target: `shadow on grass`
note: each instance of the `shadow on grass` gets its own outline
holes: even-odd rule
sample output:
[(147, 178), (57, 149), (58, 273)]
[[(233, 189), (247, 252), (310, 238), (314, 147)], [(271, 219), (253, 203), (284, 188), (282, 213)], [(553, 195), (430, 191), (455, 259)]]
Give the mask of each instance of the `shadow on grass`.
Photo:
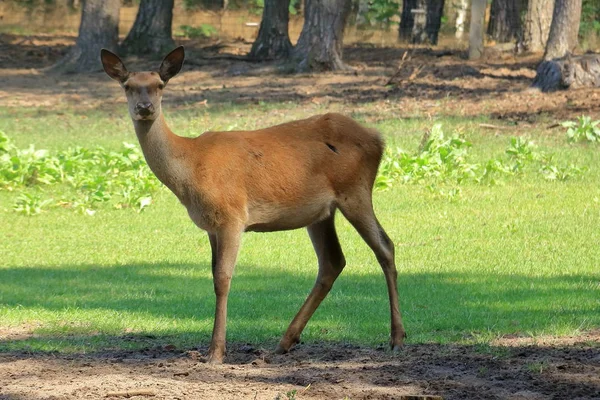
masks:
[[(212, 328), (214, 297), (209, 264), (166, 264), (137, 264), (114, 266), (75, 265), (43, 267), (9, 267), (0, 269), (0, 311), (11, 320), (23, 321), (25, 332), (21, 335), (7, 333), (0, 342), (0, 351), (92, 351), (107, 348), (139, 348), (170, 343), (185, 347), (208, 344)], [(402, 309), (410, 343), (445, 342), (481, 337), (485, 339), (505, 334), (524, 334), (572, 332), (599, 326), (597, 276), (577, 275), (546, 277), (485, 273), (404, 273), (400, 270), (399, 289)], [(302, 273), (239, 264), (232, 285), (229, 303), (228, 338), (232, 342), (274, 345), (304, 300), (314, 281), (316, 269)], [(307, 326), (303, 338), (308, 343), (320, 342), (377, 345), (387, 343), (389, 332), (389, 313), (384, 278), (380, 270), (358, 271), (349, 266)]]

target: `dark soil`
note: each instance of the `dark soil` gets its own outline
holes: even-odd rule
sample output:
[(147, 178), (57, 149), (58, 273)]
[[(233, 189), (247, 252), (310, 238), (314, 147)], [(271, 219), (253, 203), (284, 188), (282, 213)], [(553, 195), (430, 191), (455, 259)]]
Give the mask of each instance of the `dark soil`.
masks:
[(56, 399), (115, 398), (119, 397), (172, 399), (256, 399), (294, 398), (305, 399), (407, 399), (411, 396), (433, 395), (449, 399), (600, 399), (600, 332), (591, 332), (579, 337), (541, 339), (507, 338), (490, 345), (467, 346), (426, 344), (405, 346), (399, 354), (393, 354), (385, 350), (333, 345), (301, 345), (288, 355), (275, 355), (270, 351), (246, 345), (232, 345), (225, 364), (216, 366), (202, 363), (204, 350), (181, 350), (168, 346), (140, 351), (69, 355), (49, 354), (0, 354), (0, 399)]

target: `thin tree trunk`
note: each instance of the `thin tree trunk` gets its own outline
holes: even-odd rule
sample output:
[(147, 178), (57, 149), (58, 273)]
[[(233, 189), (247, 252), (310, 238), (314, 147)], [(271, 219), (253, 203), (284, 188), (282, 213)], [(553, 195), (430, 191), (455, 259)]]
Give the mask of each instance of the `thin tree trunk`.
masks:
[(523, 49), (530, 52), (541, 52), (545, 50), (546, 45), (550, 29), (554, 7), (555, 0), (528, 0), (527, 11), (524, 23), (523, 34)]
[(292, 49), (292, 45), (290, 41), (288, 32), (289, 16), (289, 8), (290, 0), (265, 0), (262, 19), (257, 39), (253, 43), (249, 56), (253, 60), (266, 60), (270, 59), (287, 58)]
[(103, 47), (115, 52), (118, 42), (118, 31), (120, 0), (83, 0), (82, 14), (78, 37), (76, 43), (66, 55), (53, 66), (50, 69), (50, 71), (67, 73), (88, 72), (96, 71), (102, 69), (99, 58), (100, 51)]
[(549, 36), (544, 57), (545, 60), (564, 57), (568, 52), (572, 52), (578, 43), (578, 34), (581, 17), (582, 4), (582, 0), (556, 0)]
[(458, 40), (463, 39), (465, 27), (467, 19), (468, 4), (468, 0), (458, 0), (457, 5), (455, 28), (456, 29), (455, 36)]
[(343, 37), (345, 25), (351, 9), (351, 2), (347, 0), (305, 0), (305, 18), (303, 28), (297, 43), (292, 52), (292, 60), (296, 63), (295, 70), (299, 72), (306, 71), (345, 70), (350, 69), (342, 60)]
[(425, 29), (429, 42), (433, 45), (437, 45), (439, 31), (441, 27), (441, 22), (443, 14), (445, 0), (427, 0), (426, 28)]
[(172, 37), (172, 24), (174, 0), (142, 0), (133, 26), (125, 39), (121, 45), (119, 50), (121, 54), (148, 55), (161, 56), (175, 47)]
[(484, 48), (484, 23), (487, 0), (472, 0), (471, 7), (471, 16), (469, 36), (469, 59), (473, 60), (481, 58)]
[(441, 25), (441, 19), (443, 14), (444, 4), (444, 0), (405, 0), (403, 4), (399, 34), (400, 39), (414, 43), (426, 43), (437, 44), (438, 36)]
[(417, 0), (404, 0), (402, 3), (402, 8), (401, 19), (399, 29), (399, 38), (404, 41), (411, 41), (413, 36), (414, 19), (414, 15), (412, 12), (413, 9), (417, 9)]
[(362, 26), (366, 25), (370, 22), (367, 16), (369, 9), (369, 0), (359, 0), (354, 4), (355, 8), (351, 11), (355, 12), (355, 20), (356, 26)]
[(493, 0), (491, 6), (490, 19), (488, 27), (488, 33), (496, 42), (505, 43), (510, 42), (520, 36), (519, 32), (521, 28), (520, 16), (522, 5), (522, 0)]

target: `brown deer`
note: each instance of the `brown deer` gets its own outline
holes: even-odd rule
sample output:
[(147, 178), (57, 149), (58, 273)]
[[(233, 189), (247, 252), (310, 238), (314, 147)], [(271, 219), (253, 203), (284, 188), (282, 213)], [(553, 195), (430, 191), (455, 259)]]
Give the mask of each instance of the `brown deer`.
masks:
[(226, 351), (226, 319), (228, 294), (242, 235), (245, 231), (268, 232), (306, 227), (318, 258), (318, 273), (315, 285), (279, 343), (277, 353), (284, 353), (297, 343), (305, 326), (330, 289), (346, 263), (336, 232), (334, 222), (335, 211), (339, 209), (374, 252), (385, 274), (391, 311), (391, 348), (397, 351), (405, 336), (399, 306), (393, 244), (377, 220), (372, 207), (372, 189), (384, 147), (380, 133), (339, 114), (330, 113), (254, 131), (206, 132), (195, 138), (178, 137), (168, 127), (162, 112), (161, 101), (165, 85), (181, 70), (184, 59), (184, 47), (178, 47), (166, 56), (156, 72), (129, 72), (118, 56), (104, 49), (100, 53), (105, 72), (124, 88), (135, 130), (147, 163), (158, 179), (172, 191), (186, 208), (193, 222), (208, 233), (212, 254), (212, 270), (216, 300), (214, 325), (208, 357), (208, 362), (221, 363)]

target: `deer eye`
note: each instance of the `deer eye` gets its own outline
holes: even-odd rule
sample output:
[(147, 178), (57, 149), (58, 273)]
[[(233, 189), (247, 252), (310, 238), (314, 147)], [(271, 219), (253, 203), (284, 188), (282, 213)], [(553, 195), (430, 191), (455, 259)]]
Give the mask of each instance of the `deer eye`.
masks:
[(158, 89), (161, 90), (165, 89), (164, 88), (164, 83), (163, 85), (162, 83), (158, 85)]
[(130, 89), (130, 86), (126, 84), (125, 86), (124, 84), (124, 90), (127, 91)]

